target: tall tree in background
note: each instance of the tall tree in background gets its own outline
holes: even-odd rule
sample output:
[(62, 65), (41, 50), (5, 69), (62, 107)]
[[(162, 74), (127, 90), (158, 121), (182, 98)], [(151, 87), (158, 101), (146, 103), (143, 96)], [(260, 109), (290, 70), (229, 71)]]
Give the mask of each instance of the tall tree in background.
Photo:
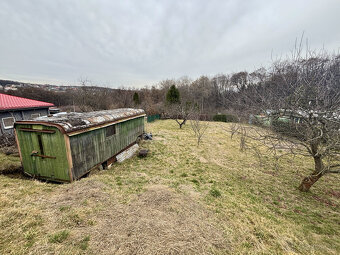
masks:
[(168, 114), (170, 118), (174, 119), (176, 121), (180, 128), (182, 128), (182, 126), (186, 124), (186, 122), (190, 115), (192, 111), (191, 109), (192, 107), (190, 102), (181, 102), (180, 97), (180, 93), (178, 89), (177, 89), (175, 85), (172, 85), (169, 89), (166, 95), (166, 102), (167, 114)]
[(166, 102), (171, 105), (172, 104), (179, 104), (180, 102), (180, 95), (179, 91), (176, 87), (175, 85), (172, 85), (168, 91), (166, 95)]
[(135, 105), (139, 105), (140, 104), (140, 100), (139, 95), (136, 91), (133, 96), (133, 100)]

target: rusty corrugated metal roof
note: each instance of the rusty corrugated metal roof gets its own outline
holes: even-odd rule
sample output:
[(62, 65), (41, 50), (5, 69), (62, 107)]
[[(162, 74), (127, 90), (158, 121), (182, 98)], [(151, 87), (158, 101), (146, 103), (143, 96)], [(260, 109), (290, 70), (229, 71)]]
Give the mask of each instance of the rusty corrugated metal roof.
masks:
[(79, 113), (73, 112), (75, 113), (62, 113), (56, 114), (52, 116), (46, 116), (35, 118), (33, 122), (43, 122), (57, 124), (63, 127), (63, 128), (67, 133), (92, 127), (124, 119), (131, 117), (140, 115), (145, 114), (144, 109), (120, 108), (121, 109), (108, 110), (89, 112)]

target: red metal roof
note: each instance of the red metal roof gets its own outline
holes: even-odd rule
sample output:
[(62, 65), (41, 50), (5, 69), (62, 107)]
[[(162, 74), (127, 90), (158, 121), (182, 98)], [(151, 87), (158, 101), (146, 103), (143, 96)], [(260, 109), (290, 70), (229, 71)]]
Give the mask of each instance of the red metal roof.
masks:
[(55, 106), (51, 103), (49, 103), (30, 99), (19, 97), (3, 94), (0, 93), (0, 110), (15, 109), (24, 109), (29, 108), (44, 107), (48, 107)]

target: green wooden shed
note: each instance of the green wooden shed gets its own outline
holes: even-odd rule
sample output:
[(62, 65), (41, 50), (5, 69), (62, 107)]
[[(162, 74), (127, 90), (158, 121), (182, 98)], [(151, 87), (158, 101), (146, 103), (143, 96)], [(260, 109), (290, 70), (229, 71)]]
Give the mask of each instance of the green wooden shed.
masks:
[(61, 182), (71, 182), (81, 177), (89, 172), (92, 168), (101, 164), (109, 164), (115, 161), (115, 156), (135, 143), (138, 137), (142, 136), (144, 129), (144, 110), (140, 109), (135, 109), (126, 108), (120, 109), (82, 113), (63, 113), (51, 116), (41, 117), (28, 121), (19, 121), (15, 123), (15, 130), (16, 138), (23, 167), (25, 173), (36, 178)]

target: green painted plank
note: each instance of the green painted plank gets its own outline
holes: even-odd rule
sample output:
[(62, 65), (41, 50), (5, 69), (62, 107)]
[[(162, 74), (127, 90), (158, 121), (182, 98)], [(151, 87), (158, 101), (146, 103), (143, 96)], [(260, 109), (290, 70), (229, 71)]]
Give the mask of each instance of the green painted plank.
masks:
[[(20, 146), (24, 171), (32, 175), (47, 179), (69, 181), (68, 166), (64, 136), (57, 128), (38, 124), (34, 125), (30, 124), (16, 124), (16, 130)], [(23, 127), (26, 128), (55, 130), (56, 132), (52, 134), (43, 133), (27, 132), (18, 129)], [(32, 151), (38, 151), (38, 154), (42, 154), (39, 144), (38, 137), (40, 134), (44, 155), (57, 157), (55, 159), (47, 158), (43, 158), (35, 156), (31, 156)]]
[(142, 134), (144, 127), (144, 117), (135, 119), (115, 124), (116, 126), (116, 134), (110, 137), (106, 137), (106, 129), (104, 128), (94, 130), (76, 135), (70, 137), (70, 141), (73, 161), (74, 165), (74, 172), (76, 177), (78, 177), (94, 166), (107, 160), (120, 151), (132, 143), (136, 141), (137, 137)]

